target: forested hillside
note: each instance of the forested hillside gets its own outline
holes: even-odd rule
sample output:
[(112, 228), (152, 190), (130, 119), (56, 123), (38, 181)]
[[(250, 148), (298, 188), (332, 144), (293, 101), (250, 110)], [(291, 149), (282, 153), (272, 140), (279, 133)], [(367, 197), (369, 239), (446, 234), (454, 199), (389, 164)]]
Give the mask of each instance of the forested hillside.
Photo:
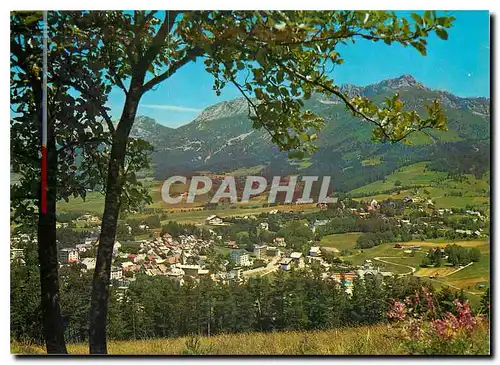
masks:
[(163, 179), (177, 172), (190, 172), (198, 170), (229, 173), (237, 169), (261, 166), (260, 174), (271, 175), (298, 173), (305, 175), (329, 174), (337, 191), (347, 191), (383, 178), (400, 167), (422, 161), (432, 161), (429, 168), (452, 173), (472, 173), (479, 177), (490, 169), (490, 125), (489, 98), (459, 98), (447, 92), (428, 89), (411, 76), (404, 75), (396, 79), (385, 80), (373, 85), (362, 87), (348, 85), (343, 87), (349, 94), (366, 96), (380, 103), (387, 97), (398, 91), (407, 106), (425, 114), (424, 105), (435, 99), (440, 100), (448, 116), (447, 131), (420, 132), (412, 135), (407, 144), (389, 144), (375, 143), (371, 140), (372, 126), (353, 116), (338, 100), (317, 94), (304, 102), (304, 109), (308, 109), (325, 118), (326, 124), (318, 136), (317, 142), (319, 149), (300, 163), (288, 159), (288, 153), (281, 152), (270, 142), (270, 138), (264, 130), (254, 130), (248, 116), (248, 105), (244, 99), (223, 102), (206, 108), (194, 121), (177, 129), (167, 128), (146, 117), (139, 117), (132, 134), (152, 142), (156, 151), (153, 156), (155, 176), (159, 179)]

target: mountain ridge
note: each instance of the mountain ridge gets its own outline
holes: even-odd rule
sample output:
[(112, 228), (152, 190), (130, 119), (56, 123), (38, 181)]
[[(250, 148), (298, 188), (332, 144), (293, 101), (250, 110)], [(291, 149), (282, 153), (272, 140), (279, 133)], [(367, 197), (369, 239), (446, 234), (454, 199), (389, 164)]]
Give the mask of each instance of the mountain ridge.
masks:
[[(409, 74), (404, 74), (398, 77), (385, 79), (378, 82), (364, 86), (352, 84), (341, 84), (340, 89), (350, 95), (359, 95), (369, 97), (373, 96), (383, 91), (398, 90), (412, 87), (441, 94), (443, 97), (442, 101), (446, 104), (467, 106), (481, 104), (481, 105), (490, 104), (490, 97), (478, 96), (459, 97), (447, 90), (433, 89), (428, 87), (413, 76)], [(178, 127), (170, 127), (157, 122), (156, 123), (162, 126), (173, 130), (181, 128), (191, 123), (196, 122), (209, 121), (217, 118), (217, 114), (226, 114), (226, 116), (242, 115), (248, 113), (247, 101), (243, 96), (238, 98), (221, 101), (205, 108), (191, 121)], [(146, 118), (153, 119), (141, 114), (138, 118)], [(326, 98), (322, 100), (329, 102)]]
[[(248, 114), (246, 99), (240, 98), (215, 104), (206, 108), (191, 122), (175, 129), (163, 126), (144, 116), (138, 117), (139, 124), (135, 125), (131, 135), (149, 140), (157, 150), (153, 155), (156, 177), (162, 179), (178, 171), (213, 171), (219, 173), (226, 173), (242, 168), (260, 165), (265, 166), (261, 174), (286, 174), (297, 173), (314, 175), (328, 172), (334, 175), (335, 184), (342, 189), (349, 190), (362, 184), (382, 178), (401, 166), (430, 159), (434, 164), (446, 167), (450, 172), (457, 171), (477, 173), (483, 172), (489, 168), (490, 98), (462, 98), (448, 92), (430, 89), (410, 75), (403, 75), (397, 78), (385, 80), (365, 87), (343, 86), (346, 92), (367, 97), (379, 102), (396, 91), (408, 107), (423, 112), (423, 105), (435, 99), (440, 100), (448, 117), (448, 132), (431, 131), (428, 136), (418, 132), (409, 139), (413, 146), (401, 144), (391, 145), (371, 142), (373, 125), (354, 117), (339, 101), (316, 93), (308, 100), (304, 100), (305, 107), (324, 118), (326, 122), (325, 127), (318, 134), (318, 150), (303, 164), (288, 160), (286, 152), (282, 152), (270, 142), (270, 137), (265, 131), (253, 129)], [(381, 162), (375, 165), (367, 166), (362, 162), (375, 156)], [(448, 167), (443, 159), (453, 161)]]

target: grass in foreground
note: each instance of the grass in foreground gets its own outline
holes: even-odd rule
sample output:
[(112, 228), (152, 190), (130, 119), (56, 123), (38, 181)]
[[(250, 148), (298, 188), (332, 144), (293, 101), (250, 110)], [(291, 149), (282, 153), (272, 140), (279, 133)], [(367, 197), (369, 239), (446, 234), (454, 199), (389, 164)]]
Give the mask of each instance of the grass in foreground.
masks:
[[(399, 330), (386, 324), (321, 331), (293, 331), (269, 333), (254, 333), (224, 334), (211, 337), (186, 337), (171, 339), (161, 339), (126, 341), (109, 341), (108, 346), (109, 354), (116, 355), (258, 355), (408, 355), (409, 353)], [(11, 346), (11, 353), (18, 354), (45, 354), (45, 349), (40, 346), (22, 344), (14, 342)], [(483, 326), (474, 331), (470, 341), (481, 348), (489, 346), (484, 342), (487, 337), (487, 328)], [(88, 354), (88, 344), (68, 344), (68, 350), (69, 354), (83, 355)]]
[[(129, 341), (109, 341), (108, 350), (110, 354), (150, 354), (173, 355), (313, 355), (352, 355), (356, 354), (373, 355), (381, 355), (386, 354), (393, 355), (404, 354), (404, 348), (401, 342), (396, 339), (397, 332), (386, 324), (322, 331), (315, 331), (305, 332), (293, 331), (269, 333), (254, 333), (224, 334), (211, 337), (186, 337), (171, 339), (160, 339)], [(20, 354), (41, 354), (45, 353), (44, 347), (17, 343), (11, 343), (11, 353)], [(68, 344), (68, 350), (69, 354), (88, 354), (88, 344)]]

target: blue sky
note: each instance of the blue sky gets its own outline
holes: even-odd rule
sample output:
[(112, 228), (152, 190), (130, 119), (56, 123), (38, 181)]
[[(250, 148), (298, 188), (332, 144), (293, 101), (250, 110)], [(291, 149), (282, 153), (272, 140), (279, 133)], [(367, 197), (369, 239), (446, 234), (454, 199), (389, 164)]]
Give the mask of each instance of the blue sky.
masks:
[[(459, 96), (489, 96), (490, 82), (490, 42), (489, 13), (485, 11), (450, 11), (456, 20), (449, 32), (449, 39), (444, 41), (433, 35), (428, 38), (427, 56), (421, 56), (416, 50), (396, 45), (388, 46), (382, 43), (362, 41), (338, 49), (346, 60), (344, 64), (336, 67), (332, 75), (336, 82), (342, 84), (347, 83), (359, 85), (367, 85), (384, 79), (397, 77), (403, 74), (410, 74), (430, 88), (450, 91)], [(219, 102), (241, 96), (234, 87), (227, 86), (218, 98), (212, 88), (212, 76), (205, 71), (203, 61), (187, 65), (152, 91), (144, 95), (139, 108), (138, 115), (145, 115), (153, 118), (161, 124), (171, 127), (176, 127), (190, 122), (206, 107)], [(122, 91), (118, 89), (111, 92), (109, 103), (114, 119), (119, 117), (124, 100)], [(409, 12), (399, 12), (404, 16)]]

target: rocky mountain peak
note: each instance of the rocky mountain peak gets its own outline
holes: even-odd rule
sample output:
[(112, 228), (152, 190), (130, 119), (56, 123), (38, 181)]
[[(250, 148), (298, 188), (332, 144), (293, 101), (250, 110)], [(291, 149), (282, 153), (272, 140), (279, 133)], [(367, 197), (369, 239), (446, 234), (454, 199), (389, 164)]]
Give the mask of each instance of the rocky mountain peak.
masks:
[(172, 129), (156, 122), (154, 119), (146, 116), (137, 116), (134, 123), (131, 131), (130, 136), (136, 138), (142, 138), (149, 141), (153, 141), (168, 135), (171, 133)]
[(396, 89), (403, 88), (408, 88), (415, 87), (420, 88), (424, 87), (424, 85), (417, 81), (413, 76), (408, 74), (405, 74), (397, 78), (385, 80), (380, 83), (382, 84), (386, 84), (387, 86), (388, 87)]
[(232, 100), (228, 101), (224, 101), (208, 107), (203, 110), (200, 114), (193, 122), (204, 122), (225, 117), (232, 117), (238, 115), (248, 115), (248, 104), (246, 98), (239, 98)]
[(395, 78), (383, 80), (377, 83), (362, 88), (362, 93), (368, 97), (389, 90), (397, 90), (414, 88), (417, 89), (430, 90), (418, 81), (411, 75), (407, 74), (402, 75), (402, 76)]

